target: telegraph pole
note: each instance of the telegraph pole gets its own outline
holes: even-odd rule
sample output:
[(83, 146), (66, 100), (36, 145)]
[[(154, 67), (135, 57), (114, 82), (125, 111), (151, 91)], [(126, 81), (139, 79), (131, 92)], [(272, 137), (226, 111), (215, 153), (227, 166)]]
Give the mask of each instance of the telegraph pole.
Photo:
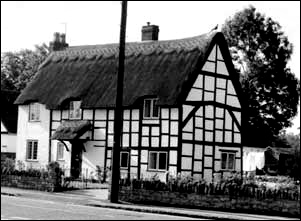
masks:
[(123, 85), (124, 71), (125, 49), (126, 24), (127, 8), (127, 1), (122, 1), (121, 23), (120, 32), (119, 60), (118, 70), (117, 83), (116, 106), (115, 110), (114, 127), (114, 143), (113, 147), (112, 166), (111, 182), (110, 201), (113, 203), (118, 203), (119, 186), (120, 172), (120, 152), (121, 136), (123, 120), (123, 110), (122, 106), (123, 94)]

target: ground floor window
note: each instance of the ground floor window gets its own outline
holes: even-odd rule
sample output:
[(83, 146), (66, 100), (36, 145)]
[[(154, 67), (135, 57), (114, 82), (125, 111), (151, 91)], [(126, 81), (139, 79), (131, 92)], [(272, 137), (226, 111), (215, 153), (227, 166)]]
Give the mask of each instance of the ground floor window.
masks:
[(126, 168), (126, 169), (128, 168), (129, 154), (128, 152), (121, 152), (120, 155), (120, 167), (122, 168)]
[(60, 142), (58, 142), (57, 145), (57, 160), (64, 160), (64, 144)]
[(27, 143), (27, 160), (37, 160), (38, 143), (38, 141), (36, 140), (28, 140)]
[(221, 169), (224, 170), (234, 170), (235, 168), (235, 153), (226, 152), (222, 152), (221, 155)]
[(153, 170), (167, 170), (167, 152), (159, 152), (151, 151), (150, 150), (149, 155), (148, 169)]

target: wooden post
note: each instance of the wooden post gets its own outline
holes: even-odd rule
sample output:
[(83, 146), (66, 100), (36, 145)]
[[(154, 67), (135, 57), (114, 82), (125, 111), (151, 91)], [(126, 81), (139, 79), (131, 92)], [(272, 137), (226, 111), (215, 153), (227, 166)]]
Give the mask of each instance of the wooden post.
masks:
[(125, 52), (125, 39), (126, 27), (127, 5), (127, 1), (122, 1), (122, 10), (121, 19), (120, 36), (119, 59), (118, 73), (117, 80), (117, 86), (116, 103), (114, 123), (114, 143), (113, 147), (112, 166), (111, 180), (110, 201), (113, 203), (118, 203), (119, 184), (120, 174), (120, 145), (123, 120), (123, 110), (122, 106), (123, 94), (123, 84)]

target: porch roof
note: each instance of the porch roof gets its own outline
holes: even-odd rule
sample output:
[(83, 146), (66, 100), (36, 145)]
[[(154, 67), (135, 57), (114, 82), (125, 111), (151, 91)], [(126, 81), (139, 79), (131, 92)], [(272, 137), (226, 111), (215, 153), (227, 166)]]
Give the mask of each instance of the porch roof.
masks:
[(92, 125), (91, 125), (90, 121), (86, 120), (65, 120), (67, 121), (63, 121), (52, 136), (51, 139), (56, 140), (72, 140), (80, 138), (82, 135), (90, 129)]

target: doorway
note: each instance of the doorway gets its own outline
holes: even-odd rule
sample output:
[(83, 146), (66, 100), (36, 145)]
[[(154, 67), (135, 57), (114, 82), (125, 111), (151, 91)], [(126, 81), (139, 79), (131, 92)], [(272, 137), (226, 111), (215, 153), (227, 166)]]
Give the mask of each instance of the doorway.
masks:
[(84, 148), (83, 143), (79, 141), (74, 141), (76, 142), (72, 142), (71, 159), (71, 176), (74, 178), (79, 178), (80, 174), (81, 174), (82, 162), (82, 152)]

